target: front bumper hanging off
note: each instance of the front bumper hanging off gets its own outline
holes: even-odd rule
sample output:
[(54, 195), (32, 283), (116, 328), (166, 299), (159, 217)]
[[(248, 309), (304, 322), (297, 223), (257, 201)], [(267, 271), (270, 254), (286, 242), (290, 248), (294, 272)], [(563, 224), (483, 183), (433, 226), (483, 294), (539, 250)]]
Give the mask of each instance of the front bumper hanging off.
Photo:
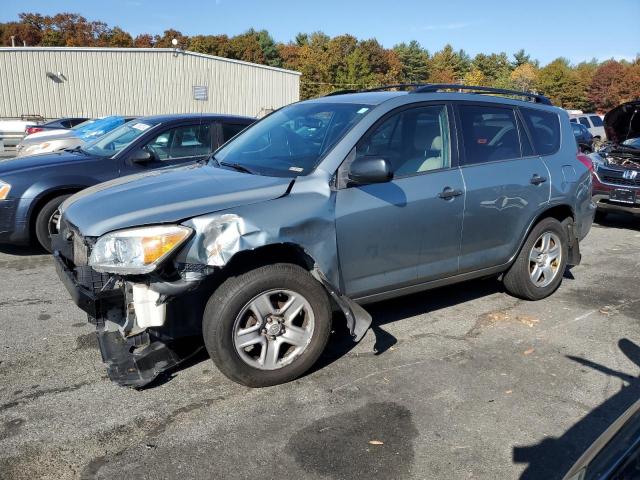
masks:
[[(88, 314), (89, 322), (95, 324), (98, 343), (103, 361), (106, 365), (109, 378), (120, 385), (141, 388), (152, 382), (160, 375), (177, 366), (203, 349), (200, 331), (196, 328), (177, 330), (171, 326), (147, 329), (134, 335), (128, 335), (119, 328), (127, 323), (127, 298), (122, 284), (109, 287), (109, 276), (99, 274), (87, 266), (73, 267), (57, 250), (54, 254), (55, 267), (59, 276), (75, 304)], [(92, 281), (87, 281), (87, 276), (93, 276)], [(96, 277), (101, 280), (96, 282)]]

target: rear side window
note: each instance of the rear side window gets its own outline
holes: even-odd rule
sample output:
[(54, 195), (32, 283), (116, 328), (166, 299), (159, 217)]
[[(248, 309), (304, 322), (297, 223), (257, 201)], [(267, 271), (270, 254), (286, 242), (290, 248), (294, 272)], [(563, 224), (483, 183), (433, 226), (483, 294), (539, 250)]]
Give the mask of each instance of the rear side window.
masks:
[(579, 122), (583, 125), (588, 128), (591, 128), (591, 126), (587, 118), (588, 117), (580, 117), (579, 120)]
[(575, 123), (577, 123), (577, 119), (576, 118), (572, 118), (571, 117), (570, 122)]
[(603, 122), (601, 118), (599, 116), (595, 115), (589, 117), (594, 127), (599, 127), (603, 126)]
[(223, 123), (222, 126), (222, 131), (223, 143), (225, 143), (246, 128), (246, 125), (235, 124), (231, 124)]
[(560, 149), (560, 124), (558, 115), (550, 112), (535, 109), (523, 108), (521, 110), (529, 131), (533, 138), (534, 146), (538, 155), (549, 155), (554, 153)]
[(476, 164), (522, 157), (515, 113), (512, 108), (471, 105), (460, 105), (459, 110), (460, 114), (462, 135), (465, 152), (464, 164)]

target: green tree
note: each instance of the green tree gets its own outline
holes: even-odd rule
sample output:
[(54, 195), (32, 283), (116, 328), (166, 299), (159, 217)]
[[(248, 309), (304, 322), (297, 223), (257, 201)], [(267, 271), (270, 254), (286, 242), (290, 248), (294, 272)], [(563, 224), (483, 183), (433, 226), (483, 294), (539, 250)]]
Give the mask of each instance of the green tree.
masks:
[(231, 54), (231, 48), (230, 39), (225, 35), (197, 35), (189, 38), (189, 43), (188, 50), (205, 54), (223, 57), (229, 57)]
[(187, 47), (189, 43), (189, 37), (174, 29), (169, 29), (164, 31), (162, 35), (155, 35), (153, 43), (154, 47), (161, 48), (174, 48), (172, 41), (174, 39), (178, 41), (177, 47), (183, 49)]
[(393, 51), (397, 56), (401, 65), (400, 81), (406, 83), (419, 83), (426, 82), (429, 76), (429, 64), (430, 60), (428, 51), (421, 46), (417, 41), (413, 40), (407, 44), (401, 43), (393, 47)]
[(451, 45), (447, 44), (443, 49), (435, 53), (431, 59), (430, 66), (431, 67), (429, 80), (434, 83), (460, 83), (470, 68), (469, 56), (462, 50), (456, 52)]

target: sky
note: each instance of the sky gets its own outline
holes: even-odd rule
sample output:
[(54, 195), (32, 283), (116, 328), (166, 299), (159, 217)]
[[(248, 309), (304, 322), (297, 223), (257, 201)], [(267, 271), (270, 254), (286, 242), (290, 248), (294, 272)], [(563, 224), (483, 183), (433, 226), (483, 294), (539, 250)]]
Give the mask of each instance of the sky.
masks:
[(0, 0), (0, 22), (16, 20), (19, 12), (50, 14), (62, 12), (79, 13), (90, 20), (101, 20), (112, 26), (119, 26), (134, 35), (141, 33), (161, 34), (165, 29), (173, 28), (187, 35), (206, 34), (225, 34), (232, 36), (250, 28), (267, 29), (277, 41), (289, 42), (299, 32), (323, 31), (331, 36), (348, 33), (362, 39), (375, 38), (386, 47), (416, 39), (432, 53), (448, 43), (471, 54), (501, 52), (510, 54), (522, 48), (545, 64), (562, 55), (575, 63), (595, 58), (602, 60), (611, 58), (632, 60), (640, 53), (640, 0), (484, 0), (395, 0), (391, 1), (307, 0), (82, 0)]

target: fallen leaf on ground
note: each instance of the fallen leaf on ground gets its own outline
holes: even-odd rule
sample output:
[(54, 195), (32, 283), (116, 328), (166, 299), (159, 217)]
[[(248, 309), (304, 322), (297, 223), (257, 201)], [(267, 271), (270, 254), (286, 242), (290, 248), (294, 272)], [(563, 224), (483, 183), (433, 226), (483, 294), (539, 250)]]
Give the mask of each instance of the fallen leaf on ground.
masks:
[(532, 347), (522, 353), (525, 355), (529, 355), (535, 351), (535, 348)]

